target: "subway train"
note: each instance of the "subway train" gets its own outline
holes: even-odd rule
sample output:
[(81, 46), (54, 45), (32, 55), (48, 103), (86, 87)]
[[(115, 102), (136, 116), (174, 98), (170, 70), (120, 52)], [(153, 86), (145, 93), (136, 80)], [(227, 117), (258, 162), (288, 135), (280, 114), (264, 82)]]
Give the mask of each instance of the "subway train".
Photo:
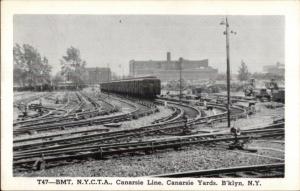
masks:
[(103, 83), (100, 84), (100, 88), (102, 92), (113, 93), (132, 96), (134, 97), (147, 98), (149, 99), (154, 98), (161, 93), (161, 84), (160, 79), (159, 79), (154, 76), (147, 76), (149, 77), (131, 78), (122, 80), (114, 81)]

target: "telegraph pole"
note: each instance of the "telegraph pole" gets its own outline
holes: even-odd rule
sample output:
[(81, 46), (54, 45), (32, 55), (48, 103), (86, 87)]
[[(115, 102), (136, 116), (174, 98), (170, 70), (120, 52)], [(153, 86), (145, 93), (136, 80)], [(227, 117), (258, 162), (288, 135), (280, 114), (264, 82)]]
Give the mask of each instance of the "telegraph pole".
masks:
[(228, 127), (231, 127), (230, 120), (230, 102), (231, 104), (230, 99), (230, 55), (229, 50), (230, 52), (229, 41), (229, 35), (228, 31), (229, 27), (228, 21), (226, 16), (226, 54), (227, 60), (226, 58), (227, 66), (227, 113)]
[(179, 65), (180, 79), (180, 97), (179, 95), (180, 102), (181, 104), (182, 98), (182, 65), (183, 59), (181, 56), (179, 59)]
[[(110, 78), (109, 74), (110, 75), (109, 73), (110, 69), (109, 63), (107, 63), (107, 83), (111, 80), (108, 78)], [(107, 92), (108, 96), (107, 96), (109, 99), (109, 89)]]
[(230, 96), (230, 52), (229, 39), (230, 33), (236, 34), (236, 32), (230, 31), (229, 33), (229, 25), (227, 17), (226, 16), (225, 23), (221, 21), (221, 25), (225, 25), (226, 27), (226, 29), (224, 33), (226, 36), (226, 54), (227, 72), (227, 117), (228, 125), (229, 129), (231, 127), (230, 120), (230, 103), (231, 105)]

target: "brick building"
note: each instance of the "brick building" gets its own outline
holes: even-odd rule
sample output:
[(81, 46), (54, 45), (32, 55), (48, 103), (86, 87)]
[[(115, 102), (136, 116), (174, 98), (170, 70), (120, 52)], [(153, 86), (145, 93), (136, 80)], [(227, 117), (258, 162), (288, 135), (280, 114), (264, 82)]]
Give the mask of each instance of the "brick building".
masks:
[(106, 82), (111, 80), (111, 72), (110, 68), (103, 68), (96, 67), (92, 68), (86, 68), (86, 69), (88, 73), (88, 79), (87, 83), (92, 84), (98, 84), (102, 82)]
[(157, 76), (162, 81), (179, 80), (180, 66), (182, 70), (182, 78), (189, 81), (198, 80), (215, 79), (218, 73), (218, 70), (213, 68), (208, 65), (208, 59), (200, 60), (189, 60), (183, 59), (181, 66), (178, 60), (171, 60), (171, 55), (168, 51), (166, 60), (156, 61), (151, 60), (147, 61), (139, 61), (131, 60), (129, 63), (130, 67), (129, 70), (129, 75), (133, 77), (137, 77), (141, 76), (150, 75)]

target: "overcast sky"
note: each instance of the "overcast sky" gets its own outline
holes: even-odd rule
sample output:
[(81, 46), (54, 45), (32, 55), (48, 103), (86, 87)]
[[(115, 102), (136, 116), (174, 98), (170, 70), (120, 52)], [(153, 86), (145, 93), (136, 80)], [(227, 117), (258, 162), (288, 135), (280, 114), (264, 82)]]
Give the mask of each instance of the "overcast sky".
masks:
[[(219, 71), (224, 72), (226, 68), (225, 35), (223, 35), (224, 25), (220, 25), (223, 16), (175, 16), (171, 15), (167, 16), (133, 15), (75, 15), (14, 15), (14, 43), (22, 44), (27, 43), (37, 48), (40, 53), (48, 58), (55, 74), (60, 68), (59, 60), (65, 53), (67, 48), (71, 46), (78, 48), (81, 52), (81, 57), (86, 60), (88, 67), (105, 67), (109, 64), (113, 71), (121, 74), (122, 69), (118, 65), (122, 65), (125, 74), (127, 74), (129, 69), (129, 60), (133, 59), (138, 60), (166, 60), (166, 51), (170, 51), (172, 60), (181, 57), (191, 60), (209, 59), (209, 65), (219, 69)], [(284, 63), (284, 16), (228, 16), (230, 27), (238, 34), (230, 36), (230, 50), (232, 72), (236, 73), (239, 67), (242, 59), (247, 64), (250, 72), (262, 71), (263, 65), (267, 65), (274, 64), (278, 61)]]

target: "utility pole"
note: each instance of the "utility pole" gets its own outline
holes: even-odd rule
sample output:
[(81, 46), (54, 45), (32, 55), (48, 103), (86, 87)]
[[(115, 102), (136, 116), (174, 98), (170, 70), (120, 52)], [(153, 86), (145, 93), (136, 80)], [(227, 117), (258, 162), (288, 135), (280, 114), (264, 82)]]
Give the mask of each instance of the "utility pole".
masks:
[[(110, 80), (109, 77), (110, 79), (109, 72), (110, 70), (109, 63), (107, 63), (107, 84)], [(109, 90), (107, 91), (108, 97), (109, 99)]]
[(182, 101), (182, 65), (183, 59), (181, 56), (179, 59), (179, 65), (180, 79), (180, 83), (179, 81), (180, 85), (180, 96), (179, 94), (180, 104)]
[(226, 27), (226, 31), (225, 29), (224, 35), (226, 35), (226, 54), (227, 72), (227, 117), (228, 125), (229, 129), (231, 127), (230, 120), (230, 103), (231, 105), (230, 96), (230, 52), (229, 39), (230, 33), (236, 34), (236, 32), (230, 31), (229, 33), (229, 25), (227, 17), (225, 19), (225, 23), (223, 22), (221, 22), (221, 25), (225, 25)]

